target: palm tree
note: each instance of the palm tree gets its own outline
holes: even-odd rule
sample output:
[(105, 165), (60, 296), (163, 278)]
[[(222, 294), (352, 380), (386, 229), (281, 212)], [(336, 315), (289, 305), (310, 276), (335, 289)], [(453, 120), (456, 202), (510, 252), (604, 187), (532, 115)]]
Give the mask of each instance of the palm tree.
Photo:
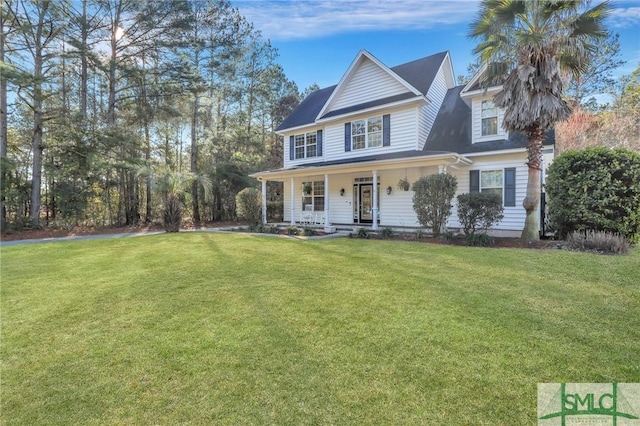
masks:
[(562, 98), (563, 89), (561, 71), (569, 71), (576, 77), (585, 70), (590, 55), (594, 50), (594, 41), (607, 35), (602, 22), (610, 9), (607, 1), (589, 9), (587, 1), (578, 0), (483, 0), (476, 20), (472, 22), (469, 36), (482, 40), (473, 51), (485, 63), (490, 64), (487, 82), (496, 83), (496, 76), (502, 83), (502, 89), (494, 97), (495, 105), (505, 110), (503, 126), (508, 131), (519, 131), (527, 137), (527, 156), (528, 176), (527, 193), (523, 203), (526, 213), (526, 221), (521, 237), (530, 240), (539, 240), (539, 228), (537, 210), (540, 197), (540, 172), (542, 145), (545, 139), (545, 132), (570, 115), (571, 109)]
[(151, 167), (147, 165), (143, 165), (136, 170), (137, 176), (151, 183), (151, 187), (161, 195), (164, 200), (162, 213), (163, 225), (166, 232), (178, 232), (182, 223), (183, 214), (185, 202), (185, 197), (194, 183), (204, 189), (205, 201), (209, 201), (210, 194), (212, 190), (212, 183), (208, 176), (186, 172), (179, 172), (168, 170), (155, 170)]

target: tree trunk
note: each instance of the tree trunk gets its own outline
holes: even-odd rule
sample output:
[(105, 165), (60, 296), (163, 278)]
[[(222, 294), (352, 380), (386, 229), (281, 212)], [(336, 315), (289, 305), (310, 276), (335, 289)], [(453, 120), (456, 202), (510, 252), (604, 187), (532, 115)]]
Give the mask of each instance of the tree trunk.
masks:
[(84, 121), (87, 116), (87, 97), (88, 75), (88, 63), (87, 59), (88, 39), (87, 6), (87, 0), (83, 0), (82, 3), (83, 12), (82, 10), (81, 33), (81, 49), (80, 53), (81, 63), (80, 99), (80, 114), (83, 121), (82, 123), (84, 127)]
[[(196, 93), (193, 102), (191, 137), (191, 158), (190, 171), (195, 174), (197, 173), (197, 158), (198, 154), (197, 139), (197, 135), (199, 108), (199, 98)], [(199, 204), (198, 195), (198, 181), (194, 180), (192, 184), (192, 196), (193, 218), (194, 225), (199, 226), (200, 224)]]
[(539, 232), (540, 228), (539, 221), (538, 208), (540, 200), (541, 186), (541, 178), (540, 169), (542, 153), (542, 147), (545, 137), (544, 133), (539, 126), (532, 126), (526, 133), (528, 140), (527, 152), (528, 156), (527, 164), (528, 168), (528, 176), (526, 197), (523, 201), (523, 206), (526, 213), (525, 224), (520, 238), (530, 241), (535, 241), (540, 239)]
[[(7, 86), (6, 79), (0, 77), (0, 156), (3, 160), (7, 157)], [(0, 62), (4, 63), (5, 42), (4, 21), (4, 14), (0, 12)], [(0, 232), (5, 230), (6, 226), (6, 212), (4, 191), (3, 190), (0, 199)], [(0, 179), (0, 182), (4, 184), (7, 178), (6, 167), (2, 167)]]
[[(42, 155), (43, 151), (42, 142), (42, 99), (36, 99), (34, 103), (34, 124), (32, 142), (32, 153), (33, 157), (32, 170), (32, 185), (31, 194), (30, 219), (33, 226), (38, 227), (40, 218), (41, 197), (42, 163)], [(36, 93), (41, 91), (37, 89)]]
[[(151, 176), (148, 176), (145, 181), (146, 189), (146, 202), (145, 223), (152, 223), (152, 187)], [(149, 166), (151, 157), (151, 150), (150, 135), (149, 124), (145, 116), (144, 130), (145, 138), (145, 156), (146, 164)]]
[(33, 96), (33, 109), (34, 121), (32, 141), (32, 153), (33, 157), (32, 170), (32, 182), (31, 199), (30, 218), (32, 225), (39, 227), (40, 217), (42, 177), (42, 155), (43, 151), (42, 142), (43, 131), (42, 127), (43, 123), (43, 96), (42, 92), (43, 68), (43, 46), (42, 41), (44, 20), (49, 2), (44, 2), (40, 11), (39, 21), (36, 31), (34, 55), (34, 70), (33, 79), (34, 83)]

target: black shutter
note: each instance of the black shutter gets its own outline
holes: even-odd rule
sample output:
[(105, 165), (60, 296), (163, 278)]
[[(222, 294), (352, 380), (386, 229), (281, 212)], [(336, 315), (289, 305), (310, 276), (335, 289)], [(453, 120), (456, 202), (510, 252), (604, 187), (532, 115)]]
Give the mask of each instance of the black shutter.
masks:
[(294, 135), (290, 136), (289, 146), (290, 152), (290, 159), (291, 161), (295, 159), (294, 152)]
[(516, 168), (505, 168), (504, 171), (505, 175), (504, 188), (504, 206), (510, 207), (514, 207), (516, 204), (516, 184), (515, 180), (516, 172), (515, 174)]
[(351, 124), (352, 123), (349, 122), (345, 123), (345, 152), (351, 151)]
[(322, 138), (323, 132), (322, 130), (318, 130), (317, 133), (317, 156), (322, 156), (323, 154), (323, 143)]
[(383, 116), (383, 146), (390, 146), (390, 116), (391, 115), (387, 114)]
[(471, 170), (470, 173), (470, 193), (475, 193), (479, 192), (480, 188), (480, 171), (478, 170)]

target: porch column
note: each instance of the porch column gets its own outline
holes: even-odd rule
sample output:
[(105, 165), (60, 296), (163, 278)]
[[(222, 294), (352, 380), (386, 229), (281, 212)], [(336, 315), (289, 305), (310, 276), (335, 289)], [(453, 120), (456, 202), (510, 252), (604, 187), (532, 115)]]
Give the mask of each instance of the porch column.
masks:
[(291, 191), (290, 202), (290, 224), (295, 227), (295, 191), (294, 178), (290, 178), (290, 187)]
[(262, 186), (262, 222), (265, 226), (267, 223), (267, 193), (266, 180), (261, 180)]
[(377, 185), (378, 179), (377, 172), (375, 169), (373, 172), (373, 208), (372, 207), (373, 213), (373, 218), (372, 229), (377, 231), (378, 227), (378, 201), (377, 203), (378, 197), (378, 183)]
[(324, 197), (324, 227), (326, 228), (330, 225), (329, 216), (330, 209), (329, 206), (329, 175), (325, 173), (324, 178), (324, 184), (325, 188)]

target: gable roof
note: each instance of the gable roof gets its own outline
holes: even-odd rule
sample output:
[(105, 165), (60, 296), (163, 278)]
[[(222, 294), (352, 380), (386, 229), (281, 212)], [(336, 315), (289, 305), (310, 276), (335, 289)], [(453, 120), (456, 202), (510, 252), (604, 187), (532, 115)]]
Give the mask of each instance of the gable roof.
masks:
[[(472, 143), (471, 109), (460, 95), (465, 86), (458, 86), (448, 90), (423, 149), (427, 151), (449, 151), (461, 154), (466, 154), (490, 151), (523, 148), (527, 147), (527, 138), (520, 132), (509, 132), (508, 139)], [(555, 133), (552, 129), (546, 133), (546, 137), (543, 146), (555, 145)]]
[(275, 130), (278, 131), (313, 124), (317, 118), (326, 118), (346, 113), (353, 112), (415, 96), (414, 90), (425, 97), (437, 73), (448, 52), (441, 52), (416, 60), (390, 68), (381, 63), (366, 51), (361, 51), (343, 78), (340, 83), (345, 81), (355, 63), (366, 53), (368, 58), (372, 58), (377, 63), (381, 64), (384, 69), (403, 81), (408, 88), (407, 92), (393, 97), (351, 106), (325, 114), (321, 117), (318, 116), (329, 102), (331, 97), (336, 91), (338, 85), (331, 86), (314, 92), (305, 98), (301, 103)]
[(290, 115), (286, 117), (280, 125), (276, 128), (276, 132), (284, 129), (293, 128), (313, 123), (319, 111), (329, 98), (336, 86), (336, 85), (315, 91), (310, 94), (294, 109)]

